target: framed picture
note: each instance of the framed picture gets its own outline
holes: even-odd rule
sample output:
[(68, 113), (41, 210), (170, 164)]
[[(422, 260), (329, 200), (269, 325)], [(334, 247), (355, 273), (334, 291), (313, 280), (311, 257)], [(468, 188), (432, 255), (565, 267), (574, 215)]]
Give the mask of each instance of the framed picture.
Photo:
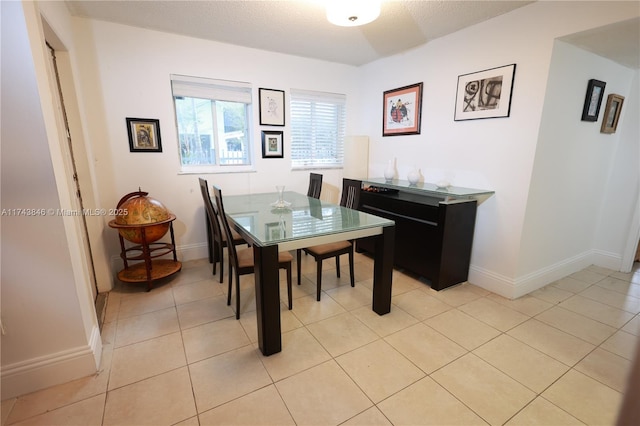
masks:
[(581, 120), (593, 122), (597, 121), (601, 104), (605, 89), (606, 83), (595, 79), (589, 80), (585, 98)]
[(127, 129), (128, 133), (130, 152), (162, 152), (161, 140), (159, 124), (159, 120), (155, 119), (131, 118), (126, 118)]
[(283, 158), (283, 131), (262, 131), (262, 158)]
[(606, 106), (601, 127), (601, 133), (606, 133), (610, 134), (615, 133), (618, 123), (620, 115), (624, 100), (624, 97), (616, 94), (609, 94), (608, 97)]
[(421, 110), (423, 82), (383, 92), (383, 131), (382, 136), (392, 136), (399, 135), (420, 134), (421, 118)]
[(455, 105), (454, 121), (490, 118), (509, 117), (516, 63), (504, 66), (458, 76), (457, 91)]
[(259, 88), (259, 115), (260, 125), (285, 126), (285, 100), (284, 91), (271, 89)]

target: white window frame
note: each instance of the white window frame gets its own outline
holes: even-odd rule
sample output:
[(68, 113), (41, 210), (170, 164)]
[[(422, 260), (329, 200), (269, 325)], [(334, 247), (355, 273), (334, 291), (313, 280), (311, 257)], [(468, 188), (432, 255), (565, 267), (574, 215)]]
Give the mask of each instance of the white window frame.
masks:
[[(340, 169), (344, 167), (344, 157), (346, 130), (346, 95), (295, 89), (290, 89), (290, 102), (291, 162), (293, 170), (318, 169)], [(326, 129), (328, 125), (335, 125), (335, 148), (336, 156), (335, 161), (325, 158), (297, 158), (299, 155), (303, 157), (305, 152), (314, 152), (316, 143), (327, 145), (327, 140), (319, 140), (315, 138), (326, 138), (326, 134), (315, 133), (319, 121)], [(315, 109), (320, 104), (329, 104), (337, 108), (335, 123), (331, 123), (333, 118), (324, 114), (322, 110)], [(311, 111), (306, 108), (310, 103)]]
[[(255, 145), (252, 125), (253, 121), (252, 98), (252, 88), (250, 83), (171, 74), (170, 74), (174, 112), (176, 123), (176, 132), (178, 147), (178, 158), (181, 174), (224, 173), (246, 172), (254, 171), (255, 165), (254, 153)], [(247, 154), (250, 164), (236, 165), (231, 164), (183, 165), (180, 150), (180, 139), (177, 114), (175, 110), (175, 98), (179, 96), (206, 99), (217, 101), (229, 101), (247, 104), (246, 114), (247, 136)], [(219, 159), (220, 148), (217, 134), (214, 134), (213, 142), (216, 148), (216, 155)], [(215, 113), (213, 119), (215, 120)]]

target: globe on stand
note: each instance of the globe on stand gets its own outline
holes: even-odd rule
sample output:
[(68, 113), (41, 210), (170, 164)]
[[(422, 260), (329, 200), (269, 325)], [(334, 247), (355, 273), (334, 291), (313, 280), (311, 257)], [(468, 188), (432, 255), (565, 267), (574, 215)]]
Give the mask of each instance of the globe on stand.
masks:
[[(177, 218), (162, 203), (148, 196), (147, 192), (139, 191), (127, 194), (118, 202), (116, 219), (109, 221), (109, 226), (118, 230), (121, 248), (121, 255), (125, 268), (118, 273), (118, 278), (125, 282), (146, 282), (149, 291), (152, 287), (152, 281), (166, 277), (181, 270), (181, 262), (177, 261), (172, 223)], [(171, 244), (158, 242), (167, 232), (171, 230)], [(125, 247), (124, 239), (137, 245), (130, 247)], [(158, 258), (169, 254), (173, 254), (173, 260)], [(130, 266), (129, 261), (141, 261)]]

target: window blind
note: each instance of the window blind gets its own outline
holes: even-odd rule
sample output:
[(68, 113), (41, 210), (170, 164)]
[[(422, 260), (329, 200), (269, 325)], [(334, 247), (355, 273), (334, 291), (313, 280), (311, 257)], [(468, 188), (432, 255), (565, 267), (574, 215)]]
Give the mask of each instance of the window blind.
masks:
[(342, 167), (344, 159), (344, 142), (346, 130), (346, 95), (292, 89), (290, 105), (291, 125), (291, 152), (293, 168), (320, 167)]
[(251, 86), (249, 83), (185, 76), (172, 74), (171, 77), (172, 92), (174, 97), (187, 97), (200, 98), (224, 101), (238, 102), (247, 104), (251, 104), (252, 99)]

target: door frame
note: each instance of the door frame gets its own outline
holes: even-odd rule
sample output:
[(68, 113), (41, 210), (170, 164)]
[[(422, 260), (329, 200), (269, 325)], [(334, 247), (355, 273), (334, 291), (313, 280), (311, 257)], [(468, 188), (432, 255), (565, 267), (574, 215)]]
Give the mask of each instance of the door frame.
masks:
[(640, 197), (638, 197), (631, 225), (631, 227), (621, 262), (621, 271), (626, 273), (631, 272), (634, 262), (635, 256), (638, 246), (640, 243)]
[[(83, 114), (76, 94), (79, 86), (74, 77), (73, 59), (65, 45), (47, 22), (45, 15), (39, 14), (42, 25), (42, 38), (55, 49), (60, 78), (60, 84), (64, 99), (70, 133), (72, 138), (76, 164), (80, 176), (79, 183), (83, 199), (84, 207), (93, 211), (104, 211), (105, 206), (100, 203), (95, 166), (90, 160), (93, 156), (92, 149), (85, 134), (86, 130), (83, 125)], [(101, 294), (106, 294), (113, 289), (115, 282), (108, 245), (104, 238), (107, 227), (108, 218), (101, 216), (86, 216), (88, 232), (88, 237), (91, 247), (97, 292)], [(65, 132), (60, 130), (60, 144), (64, 141)], [(72, 181), (67, 184), (72, 186)]]

